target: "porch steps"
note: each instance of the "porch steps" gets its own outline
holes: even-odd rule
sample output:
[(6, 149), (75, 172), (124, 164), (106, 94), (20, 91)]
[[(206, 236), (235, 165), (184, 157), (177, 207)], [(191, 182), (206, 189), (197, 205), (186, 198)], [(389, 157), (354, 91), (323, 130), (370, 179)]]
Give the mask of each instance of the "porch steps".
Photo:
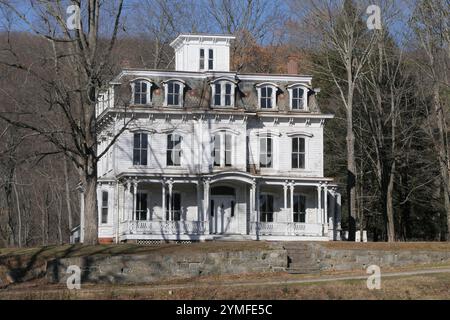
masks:
[(239, 234), (219, 234), (213, 236), (213, 241), (243, 241), (252, 240), (250, 236), (243, 235)]
[(319, 264), (315, 258), (315, 253), (313, 250), (313, 248), (306, 243), (302, 242), (287, 242), (282, 244), (287, 251), (288, 259), (288, 265), (287, 272), (293, 274), (303, 274), (316, 273), (320, 272), (320, 268)]

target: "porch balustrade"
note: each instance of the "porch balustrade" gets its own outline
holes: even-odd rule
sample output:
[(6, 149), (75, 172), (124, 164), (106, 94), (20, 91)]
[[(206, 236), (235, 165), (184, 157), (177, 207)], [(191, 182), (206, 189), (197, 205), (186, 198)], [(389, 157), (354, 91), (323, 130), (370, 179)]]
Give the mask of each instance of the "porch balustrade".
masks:
[(165, 234), (170, 235), (183, 234), (200, 235), (205, 233), (205, 222), (201, 221), (155, 221), (142, 220), (138, 221), (126, 221), (121, 224), (121, 234)]
[(266, 236), (272, 235), (281, 236), (279, 235), (292, 236), (316, 235), (321, 233), (322, 229), (322, 224), (311, 224), (295, 222), (252, 222), (250, 230), (251, 234), (268, 235)]

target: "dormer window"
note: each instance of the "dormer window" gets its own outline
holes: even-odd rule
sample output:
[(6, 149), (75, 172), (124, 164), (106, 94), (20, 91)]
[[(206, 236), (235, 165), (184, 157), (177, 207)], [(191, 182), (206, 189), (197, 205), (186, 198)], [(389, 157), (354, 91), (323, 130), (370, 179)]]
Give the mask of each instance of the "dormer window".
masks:
[(199, 68), (200, 70), (204, 70), (205, 68), (205, 51), (204, 49), (200, 49), (200, 53)]
[(151, 103), (151, 88), (152, 84), (150, 81), (146, 80), (136, 80), (131, 83), (132, 89), (132, 104), (137, 105), (147, 105)]
[(217, 79), (212, 82), (211, 86), (212, 92), (212, 98), (211, 105), (214, 107), (233, 107), (235, 98), (235, 91), (236, 83), (230, 79), (231, 80), (225, 80)]
[(214, 68), (214, 53), (213, 49), (209, 49), (208, 52), (209, 53), (208, 56), (208, 70), (213, 70)]
[(308, 90), (304, 85), (300, 84), (294, 84), (289, 86), (288, 87), (289, 94), (290, 100), (290, 109), (293, 110), (307, 110), (307, 94)]
[(259, 108), (262, 109), (272, 109), (276, 108), (276, 93), (278, 89), (277, 85), (272, 83), (263, 83), (257, 85), (258, 96), (259, 104)]
[(163, 82), (165, 89), (165, 106), (181, 107), (183, 104), (183, 94), (185, 85), (184, 81), (180, 80), (168, 80)]

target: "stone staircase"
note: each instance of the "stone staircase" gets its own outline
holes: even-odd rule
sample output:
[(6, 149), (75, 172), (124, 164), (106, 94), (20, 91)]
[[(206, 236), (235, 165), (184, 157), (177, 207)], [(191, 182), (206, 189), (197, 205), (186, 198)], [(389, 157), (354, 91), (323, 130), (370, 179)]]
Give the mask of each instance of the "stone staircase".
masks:
[(313, 246), (311, 246), (307, 243), (303, 242), (287, 242), (282, 244), (287, 252), (288, 260), (288, 268), (285, 270), (289, 273), (294, 274), (303, 274), (316, 273), (320, 272), (320, 267), (318, 262), (316, 258), (316, 254)]

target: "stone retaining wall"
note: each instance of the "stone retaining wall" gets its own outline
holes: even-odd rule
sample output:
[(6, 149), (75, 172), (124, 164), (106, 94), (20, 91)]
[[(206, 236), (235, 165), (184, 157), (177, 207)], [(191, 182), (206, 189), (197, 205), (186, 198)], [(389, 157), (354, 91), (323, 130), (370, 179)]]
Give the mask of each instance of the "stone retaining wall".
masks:
[(65, 273), (70, 265), (76, 265), (80, 267), (82, 274), (82, 283), (149, 283), (166, 279), (190, 278), (205, 275), (235, 274), (259, 272), (283, 271), (287, 266), (287, 253), (282, 247), (273, 245), (271, 249), (259, 250), (227, 251), (219, 252), (167, 253), (163, 254), (157, 253), (151, 253), (143, 255), (92, 256), (86, 257), (75, 257), (52, 260), (48, 262), (46, 278), (52, 282), (65, 283), (70, 274)]
[(328, 248), (318, 243), (308, 243), (311, 253), (311, 259), (314, 259), (321, 271), (338, 270), (356, 270), (365, 269), (370, 265), (377, 265), (382, 268), (385, 267), (401, 267), (409, 265), (428, 264), (433, 264), (446, 262), (450, 262), (450, 251), (401, 250), (373, 250), (351, 249), (334, 249)]

